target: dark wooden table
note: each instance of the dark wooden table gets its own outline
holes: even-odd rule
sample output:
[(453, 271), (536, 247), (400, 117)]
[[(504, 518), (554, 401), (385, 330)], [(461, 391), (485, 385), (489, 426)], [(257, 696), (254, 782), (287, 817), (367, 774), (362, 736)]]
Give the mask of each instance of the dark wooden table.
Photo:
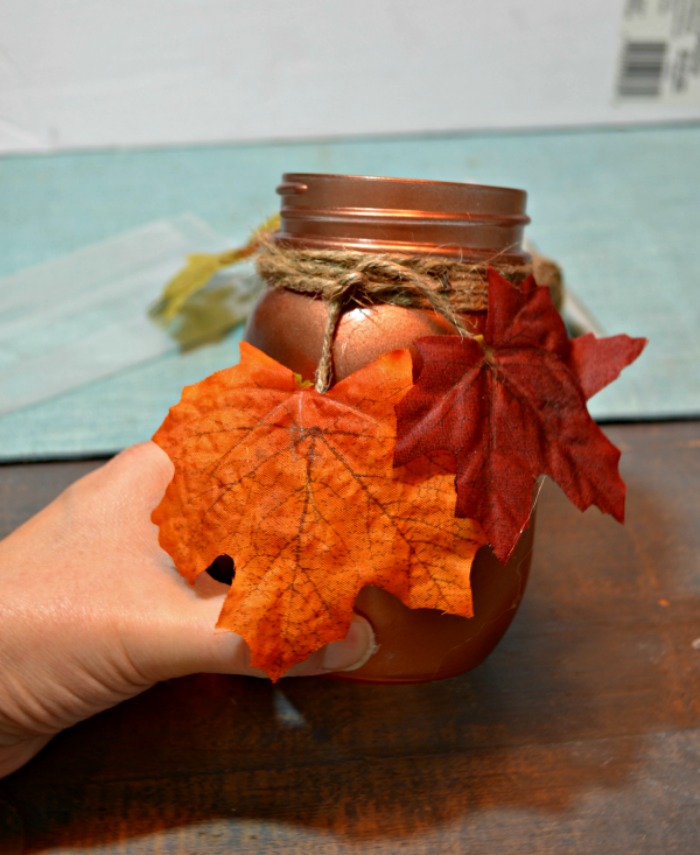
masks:
[[(204, 675), (166, 683), (61, 735), (29, 765), (0, 783), (0, 852), (249, 853), (597, 853), (699, 853), (700, 849), (700, 428), (699, 422), (611, 426), (607, 432), (624, 451), (622, 470), (629, 489), (627, 521), (623, 528), (594, 510), (582, 515), (549, 483), (542, 494), (533, 573), (525, 601), (508, 635), (485, 665), (462, 677), (426, 685), (387, 687), (316, 680), (268, 682)], [(8, 531), (96, 462), (0, 467), (0, 534)]]

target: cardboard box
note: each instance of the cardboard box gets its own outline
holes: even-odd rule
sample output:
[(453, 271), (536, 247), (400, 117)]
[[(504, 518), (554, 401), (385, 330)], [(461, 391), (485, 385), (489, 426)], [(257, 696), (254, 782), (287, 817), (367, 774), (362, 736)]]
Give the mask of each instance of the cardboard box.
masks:
[(0, 152), (51, 151), (81, 148), (456, 132), (478, 130), (567, 127), (700, 120), (700, 0), (433, 0), (354, 0), (353, 4), (337, 0), (236, 0), (130, 0), (97, 4), (89, 0), (8, 0), (0, 14)]

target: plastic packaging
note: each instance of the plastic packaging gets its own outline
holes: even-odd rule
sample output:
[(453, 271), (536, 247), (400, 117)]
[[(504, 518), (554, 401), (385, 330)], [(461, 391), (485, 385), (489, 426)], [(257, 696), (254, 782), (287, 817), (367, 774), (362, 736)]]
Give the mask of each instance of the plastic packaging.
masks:
[(0, 414), (12, 412), (126, 369), (178, 348), (176, 340), (148, 317), (148, 308), (165, 281), (181, 267), (183, 259), (194, 245), (203, 251), (221, 251), (227, 240), (194, 216), (184, 215), (173, 219), (150, 223), (135, 230), (95, 244), (48, 263), (0, 279)]

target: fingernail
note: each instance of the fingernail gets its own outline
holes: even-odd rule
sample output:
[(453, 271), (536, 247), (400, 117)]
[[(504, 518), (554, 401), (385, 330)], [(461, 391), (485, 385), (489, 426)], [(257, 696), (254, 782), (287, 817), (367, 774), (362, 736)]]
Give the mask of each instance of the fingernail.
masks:
[(323, 668), (328, 671), (349, 671), (358, 669), (364, 665), (377, 650), (373, 629), (367, 620), (355, 615), (347, 635), (343, 640), (331, 643), (325, 648), (323, 660)]

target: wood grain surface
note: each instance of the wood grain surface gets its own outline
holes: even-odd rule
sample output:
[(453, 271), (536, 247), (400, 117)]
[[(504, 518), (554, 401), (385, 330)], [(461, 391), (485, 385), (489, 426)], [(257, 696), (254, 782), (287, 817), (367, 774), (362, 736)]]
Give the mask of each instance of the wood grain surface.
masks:
[[(679, 423), (610, 426), (608, 433), (624, 452), (622, 468), (629, 490), (627, 520), (623, 528), (594, 510), (580, 515), (551, 483), (542, 492), (532, 578), (522, 608), (506, 638), (487, 662), (469, 674), (442, 682), (409, 686), (356, 685), (319, 679), (281, 681), (276, 687), (259, 680), (203, 675), (171, 681), (63, 733), (26, 767), (0, 783), (0, 852), (5, 853), (321, 853), (621, 853), (697, 853), (700, 849), (700, 528), (699, 524), (700, 424)], [(0, 534), (7, 532), (96, 462), (0, 467)]]

